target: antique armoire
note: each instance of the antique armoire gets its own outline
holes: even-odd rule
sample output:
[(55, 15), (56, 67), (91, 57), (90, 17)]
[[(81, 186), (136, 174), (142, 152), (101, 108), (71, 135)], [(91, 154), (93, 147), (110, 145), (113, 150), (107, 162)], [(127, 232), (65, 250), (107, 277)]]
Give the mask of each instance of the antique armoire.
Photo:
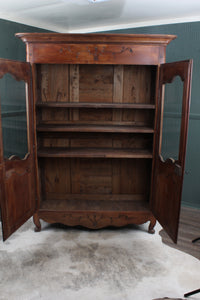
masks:
[[(192, 60), (170, 63), (165, 63), (166, 46), (176, 36), (168, 35), (88, 34), (26, 33), (19, 33), (15, 35), (26, 43), (27, 62), (12, 61), (4, 59), (0, 59), (0, 75), (1, 81), (8, 73), (17, 84), (23, 82), (26, 90), (26, 120), (27, 152), (20, 158), (15, 152), (15, 145), (6, 157), (4, 141), (6, 137), (3, 126), (6, 114), (1, 113), (0, 126), (0, 197), (3, 233), (4, 241), (32, 216), (37, 230), (41, 229), (40, 219), (50, 223), (61, 223), (71, 226), (79, 225), (94, 229), (110, 226), (123, 226), (129, 224), (140, 224), (150, 221), (149, 232), (153, 233), (156, 218), (176, 243), (177, 237), (181, 196), (185, 161), (190, 98)], [(162, 156), (163, 121), (165, 101), (164, 90), (178, 77), (182, 85), (178, 132), (178, 157), (166, 157)], [(7, 84), (6, 91), (11, 92)]]

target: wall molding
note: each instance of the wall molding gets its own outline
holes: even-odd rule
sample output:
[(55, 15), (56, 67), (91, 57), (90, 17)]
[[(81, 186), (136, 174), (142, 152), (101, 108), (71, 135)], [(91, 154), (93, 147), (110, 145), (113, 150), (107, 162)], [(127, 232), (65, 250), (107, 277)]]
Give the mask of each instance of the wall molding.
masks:
[[(103, 25), (86, 27), (82, 25), (79, 27), (71, 27), (67, 26), (55, 25), (46, 21), (40, 21), (40, 28), (43, 29), (63, 33), (90, 33), (106, 31), (120, 30), (125, 29), (129, 29), (147, 27), (164, 25), (184, 23), (199, 22), (200, 20), (200, 15), (193, 15), (191, 16), (183, 16), (176, 18), (153, 19), (145, 21), (132, 22), (124, 23), (116, 23), (111, 25), (101, 26)], [(11, 12), (0, 12), (0, 18), (4, 20), (18, 23), (29, 26), (38, 27), (38, 21), (29, 18), (21, 15), (12, 14)]]
[[(170, 118), (180, 118), (181, 114), (180, 113), (170, 112), (165, 112), (164, 115), (165, 117)], [(200, 112), (199, 114), (195, 113), (190, 113), (189, 118), (191, 120), (200, 120)]]
[(189, 118), (189, 119), (194, 120), (200, 120), (200, 114), (190, 113)]
[[(199, 22), (200, 20), (200, 16), (198, 15), (196, 16), (188, 16), (177, 18), (161, 19), (155, 20), (151, 20), (140, 22), (135, 22), (116, 24), (104, 26), (99, 26), (86, 28), (82, 27), (73, 29), (69, 29), (68, 33), (84, 33), (103, 32), (116, 30), (129, 29), (139, 28), (146, 27), (175, 24), (184, 23)], [(66, 32), (65, 28), (64, 30), (59, 30), (59, 32)], [(48, 24), (47, 26), (49, 30), (50, 28), (50, 24)], [(56, 29), (52, 29), (50, 30), (54, 30)]]

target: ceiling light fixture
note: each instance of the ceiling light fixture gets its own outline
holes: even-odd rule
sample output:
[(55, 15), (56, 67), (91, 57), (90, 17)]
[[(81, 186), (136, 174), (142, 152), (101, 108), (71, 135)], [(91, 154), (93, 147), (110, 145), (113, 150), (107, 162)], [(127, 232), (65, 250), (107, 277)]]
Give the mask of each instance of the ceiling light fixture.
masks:
[(110, 1), (108, 0), (88, 0), (88, 2), (93, 3), (97, 3)]
[(62, 2), (79, 5), (87, 5), (89, 1), (89, 3), (90, 3), (97, 4), (95, 3), (107, 2), (111, 0), (59, 0)]

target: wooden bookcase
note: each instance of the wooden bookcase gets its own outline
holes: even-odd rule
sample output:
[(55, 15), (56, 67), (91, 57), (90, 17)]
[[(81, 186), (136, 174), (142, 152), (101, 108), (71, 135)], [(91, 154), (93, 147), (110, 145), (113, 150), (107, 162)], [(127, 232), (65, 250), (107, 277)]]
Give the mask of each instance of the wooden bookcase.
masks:
[[(153, 141), (155, 110), (155, 96), (156, 68), (151, 66), (96, 65), (64, 64), (45, 64), (36, 66), (37, 82), (37, 100), (36, 105), (38, 157), (41, 187), (41, 213), (45, 214), (47, 211), (76, 212), (81, 211), (86, 214), (86, 218), (76, 222), (91, 228), (97, 228), (102, 227), (102, 222), (106, 222), (105, 225), (115, 225), (120, 220), (106, 221), (104, 215), (99, 215), (101, 222), (97, 221), (89, 212), (97, 213), (110, 212), (112, 218), (112, 213), (139, 211), (147, 210), (150, 192), (150, 185), (153, 150)], [(74, 220), (66, 220), (65, 223), (74, 222)], [(43, 216), (47, 221), (49, 217)], [(142, 217), (142, 222), (147, 221)], [(146, 219), (150, 218), (149, 213)]]
[[(28, 34), (17, 34), (27, 45), (27, 63), (18, 63), (20, 69), (26, 68), (22, 75), (18, 73), (13, 62), (1, 60), (0, 67), (3, 73), (1, 77), (7, 72), (12, 73), (15, 78), (27, 82), (29, 87), (29, 96), (27, 104), (29, 136), (29, 146), (28, 165), (24, 166), (28, 176), (23, 183), (21, 177), (13, 174), (19, 162), (17, 158), (5, 161), (2, 154), (1, 162), (5, 166), (2, 174), (2, 192), (4, 200), (1, 202), (4, 225), (4, 240), (28, 218), (33, 214), (37, 232), (41, 230), (40, 219), (52, 223), (59, 222), (71, 226), (80, 225), (95, 229), (107, 226), (123, 226), (129, 224), (141, 224), (150, 220), (149, 232), (154, 233), (153, 228), (157, 218), (175, 241), (177, 237), (178, 221), (184, 165), (187, 129), (189, 105), (191, 61), (165, 65), (165, 46), (176, 36), (162, 35), (108, 35)], [(180, 148), (180, 161), (168, 160), (164, 162), (159, 152), (162, 129), (162, 114), (163, 108), (162, 85), (172, 80), (176, 76), (180, 76), (184, 83), (184, 92)], [(9, 184), (15, 185), (15, 200), (18, 204), (19, 216), (13, 221), (13, 215), (4, 201), (12, 196), (6, 190), (5, 176), (9, 177), (7, 163), (11, 164), (12, 174)], [(25, 192), (26, 198), (19, 203), (18, 189)], [(10, 199), (12, 208), (17, 209), (14, 201)], [(176, 197), (176, 208), (170, 206)], [(168, 179), (169, 172), (174, 172)], [(26, 202), (26, 211), (23, 207)]]

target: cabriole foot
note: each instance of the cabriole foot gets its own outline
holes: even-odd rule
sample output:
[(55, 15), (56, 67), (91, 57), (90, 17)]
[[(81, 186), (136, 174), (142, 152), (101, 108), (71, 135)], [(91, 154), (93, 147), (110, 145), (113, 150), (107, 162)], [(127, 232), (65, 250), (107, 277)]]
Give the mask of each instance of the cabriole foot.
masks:
[(150, 221), (149, 228), (148, 229), (148, 233), (153, 234), (155, 233), (154, 227), (156, 224), (156, 219), (154, 218), (153, 217)]
[(41, 230), (41, 225), (40, 220), (37, 213), (36, 212), (33, 216), (33, 221), (36, 227), (34, 229), (35, 232), (40, 232)]

